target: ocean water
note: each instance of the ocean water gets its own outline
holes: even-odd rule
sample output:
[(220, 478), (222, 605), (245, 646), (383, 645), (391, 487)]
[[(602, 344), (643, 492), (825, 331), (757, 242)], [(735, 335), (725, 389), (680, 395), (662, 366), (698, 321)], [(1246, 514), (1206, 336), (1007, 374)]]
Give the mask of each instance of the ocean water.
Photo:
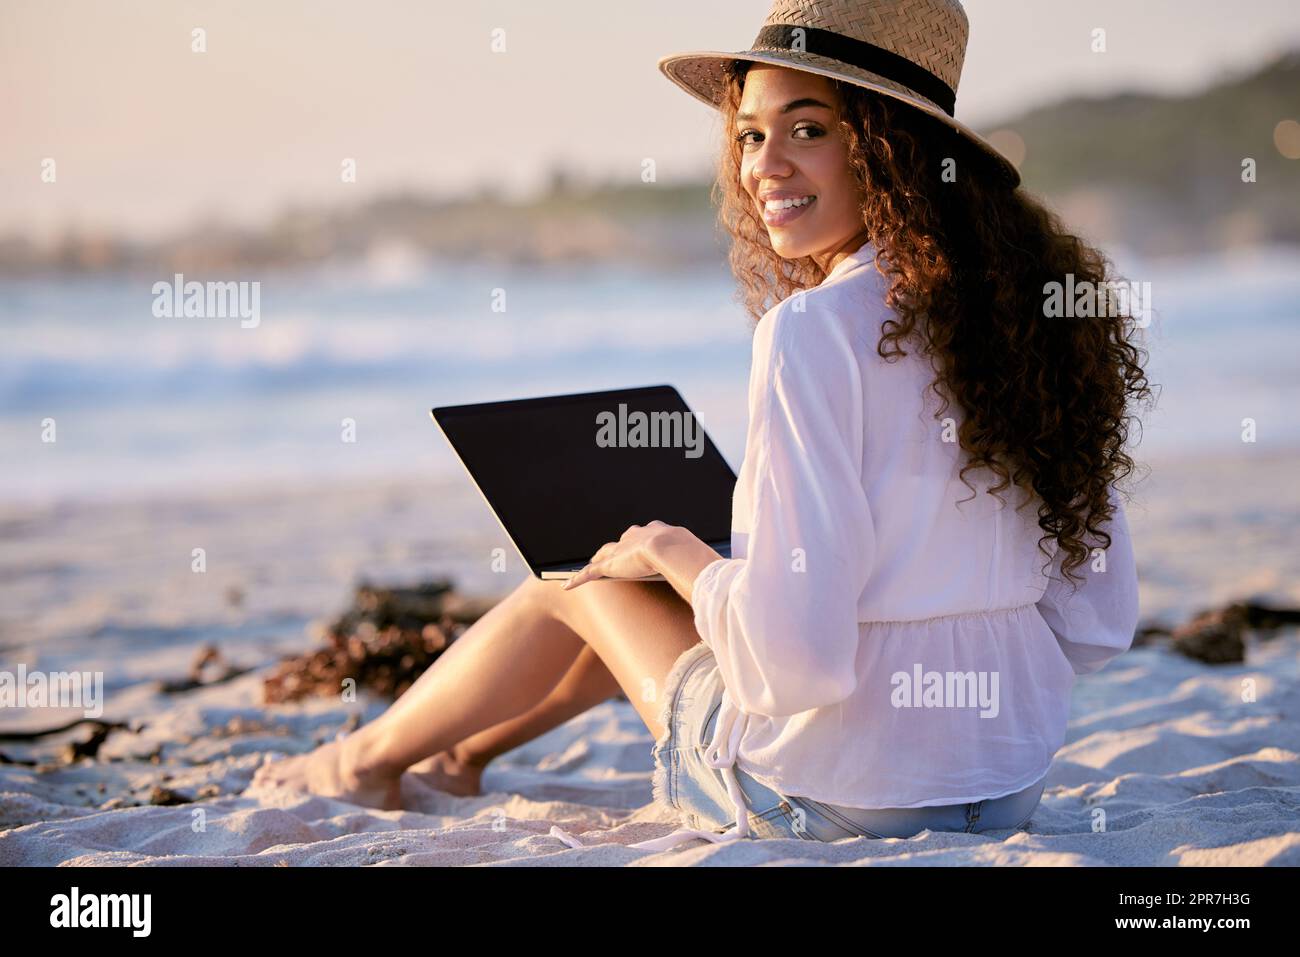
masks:
[[(397, 269), (367, 267), (262, 277), (257, 328), (242, 328), (239, 318), (156, 318), (150, 279), (106, 278), (0, 282), (0, 502), (135, 497), (250, 486), (388, 475), (453, 476), (462, 472), (427, 413), (436, 405), (665, 383), (676, 385), (734, 467), (743, 455), (750, 330), (724, 266), (667, 274), (628, 268), (408, 267)], [(1139, 452), (1153, 455), (1241, 450), (1242, 419), (1255, 420), (1259, 447), (1300, 446), (1300, 250), (1267, 249), (1178, 261), (1120, 263), (1127, 277), (1151, 283), (1154, 319), (1145, 336), (1150, 378), (1161, 387), (1158, 406), (1144, 421)], [(355, 421), (356, 442), (343, 442), (344, 420)], [(505, 311), (494, 311), (494, 290), (505, 290)], [(56, 442), (42, 441), (53, 419)]]
[[(259, 323), (244, 329), (239, 318), (155, 318), (150, 280), (111, 279), (14, 282), (0, 284), (0, 324), (6, 345), (0, 356), (0, 492), (2, 498), (103, 497), (237, 485), (417, 473), (464, 474), (427, 412), (432, 406), (663, 383), (676, 384), (709, 430), (743, 442), (743, 389), (749, 366), (748, 326), (722, 271), (666, 277), (628, 269), (572, 270), (432, 267), (395, 276), (363, 270), (268, 276), (261, 280)], [(54, 419), (56, 442), (41, 441), (46, 419)], [(345, 420), (355, 421), (355, 442), (343, 442)]]

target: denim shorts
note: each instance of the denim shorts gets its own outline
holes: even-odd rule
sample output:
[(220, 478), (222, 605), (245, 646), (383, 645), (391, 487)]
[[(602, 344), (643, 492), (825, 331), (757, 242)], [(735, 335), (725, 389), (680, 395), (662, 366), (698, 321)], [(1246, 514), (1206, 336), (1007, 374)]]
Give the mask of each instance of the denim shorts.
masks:
[[(756, 838), (790, 838), (828, 842), (846, 838), (909, 838), (924, 830), (975, 833), (1000, 830), (1013, 831), (1025, 827), (1040, 801), (1046, 778), (1018, 792), (989, 800), (914, 808), (856, 808), (824, 803), (805, 797), (778, 793), (737, 766), (735, 772), (750, 809), (750, 832)], [(734, 811), (721, 770), (710, 767), (703, 758), (720, 708), (723, 685), (713, 652), (702, 643), (681, 654), (670, 675), (665, 690), (664, 733), (653, 749), (655, 799), (676, 811), (685, 826), (723, 833), (735, 827)]]

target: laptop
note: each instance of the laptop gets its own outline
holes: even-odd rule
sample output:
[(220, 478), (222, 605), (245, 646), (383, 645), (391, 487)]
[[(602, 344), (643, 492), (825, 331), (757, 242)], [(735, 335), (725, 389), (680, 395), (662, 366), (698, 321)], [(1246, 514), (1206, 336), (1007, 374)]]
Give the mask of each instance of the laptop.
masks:
[[(731, 505), (737, 477), (675, 388), (664, 385), (432, 408), (430, 413), (504, 530), (536, 578), (569, 579), (584, 567), (602, 545), (619, 539), (627, 528), (657, 520), (689, 529), (723, 557), (730, 558)], [(634, 580), (665, 581), (662, 573)]]

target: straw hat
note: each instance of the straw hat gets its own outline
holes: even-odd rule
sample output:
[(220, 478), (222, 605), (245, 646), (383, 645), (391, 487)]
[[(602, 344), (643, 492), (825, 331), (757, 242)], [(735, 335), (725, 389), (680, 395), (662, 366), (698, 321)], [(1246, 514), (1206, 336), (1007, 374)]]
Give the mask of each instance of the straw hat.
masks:
[(665, 56), (658, 61), (659, 69), (673, 82), (712, 107), (719, 108), (725, 87), (723, 69), (729, 60), (748, 60), (807, 71), (875, 90), (929, 114), (971, 140), (998, 161), (1014, 188), (1021, 180), (1014, 164), (983, 138), (954, 118), (954, 105), (969, 32), (969, 22), (959, 0), (775, 0), (750, 50), (740, 52), (696, 51)]

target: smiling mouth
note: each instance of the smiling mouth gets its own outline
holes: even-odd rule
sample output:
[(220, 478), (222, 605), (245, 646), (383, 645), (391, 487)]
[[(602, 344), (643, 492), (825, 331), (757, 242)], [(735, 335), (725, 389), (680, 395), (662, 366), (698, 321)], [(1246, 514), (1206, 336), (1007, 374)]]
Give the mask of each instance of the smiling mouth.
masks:
[(770, 200), (762, 205), (762, 218), (768, 226), (779, 227), (788, 224), (808, 210), (815, 202), (817, 197), (811, 194), (803, 197), (774, 200)]

